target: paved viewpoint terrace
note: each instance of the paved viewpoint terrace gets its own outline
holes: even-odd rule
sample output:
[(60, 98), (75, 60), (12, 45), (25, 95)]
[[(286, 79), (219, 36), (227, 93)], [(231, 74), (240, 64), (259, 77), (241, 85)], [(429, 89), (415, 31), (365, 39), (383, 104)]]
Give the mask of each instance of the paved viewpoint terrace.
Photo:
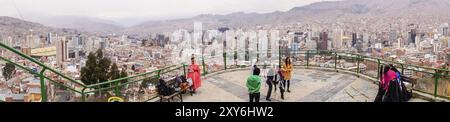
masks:
[[(308, 69), (295, 69), (290, 88), (291, 93), (285, 93), (285, 100), (281, 99), (278, 87), (276, 93), (272, 93), (272, 102), (372, 102), (377, 94), (377, 85), (370, 81), (349, 74), (337, 72)], [(187, 95), (183, 98), (185, 102), (244, 102), (248, 101), (248, 93), (245, 85), (247, 77), (251, 74), (250, 69), (227, 72), (215, 75), (211, 75), (202, 79), (202, 86), (194, 96)], [(268, 87), (264, 81), (261, 87), (261, 95), (260, 102), (267, 102), (265, 99), (267, 93)], [(425, 100), (417, 99), (410, 100), (414, 102), (417, 101), (422, 102)]]

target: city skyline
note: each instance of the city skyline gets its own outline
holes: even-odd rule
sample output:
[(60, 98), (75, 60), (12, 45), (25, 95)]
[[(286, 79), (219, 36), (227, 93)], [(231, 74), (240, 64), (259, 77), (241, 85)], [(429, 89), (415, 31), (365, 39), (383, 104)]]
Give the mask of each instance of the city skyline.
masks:
[[(230, 69), (239, 69), (260, 66), (267, 71), (268, 67), (274, 68), (278, 65), (291, 64), (302, 70), (305, 65), (308, 71), (312, 68), (325, 69), (337, 73), (341, 71), (350, 72), (359, 77), (363, 76), (375, 81), (382, 76), (382, 65), (391, 65), (398, 68), (402, 75), (418, 81), (413, 90), (419, 90), (435, 97), (439, 95), (450, 98), (450, 76), (438, 77), (443, 72), (450, 72), (450, 18), (448, 14), (450, 1), (434, 0), (348, 0), (335, 2), (319, 2), (300, 7), (294, 7), (285, 12), (257, 13), (237, 13), (222, 15), (204, 15), (183, 19), (149, 21), (130, 27), (119, 27), (87, 18), (72, 18), (69, 11), (57, 11), (69, 16), (63, 16), (59, 21), (72, 26), (56, 27), (45, 22), (36, 22), (25, 20), (28, 18), (17, 4), (12, 5), (20, 17), (0, 16), (0, 52), (1, 56), (0, 69), (4, 69), (0, 78), (0, 101), (38, 101), (47, 102), (72, 101), (76, 102), (97, 101), (105, 101), (104, 97), (123, 96), (126, 102), (137, 102), (155, 98), (159, 95), (155, 77), (162, 79), (177, 77), (196, 70), (203, 76), (210, 75)], [(100, 9), (107, 11), (122, 10), (126, 13), (132, 7), (145, 13), (147, 10), (132, 5), (138, 0), (122, 5), (115, 5), (121, 2), (113, 0), (104, 5), (117, 8), (109, 9), (97, 6), (104, 0), (92, 2), (93, 7), (80, 5), (86, 2), (68, 2), (63, 5), (58, 2), (49, 0), (35, 5), (36, 6), (46, 3), (50, 6), (61, 5), (56, 8), (49, 7), (35, 13), (70, 6), (64, 9), (71, 11), (91, 11), (91, 15), (99, 16)], [(185, 15), (190, 12), (194, 13), (202, 8), (192, 9), (188, 6), (209, 6), (197, 3), (203, 0), (197, 0), (197, 2), (188, 1), (185, 8), (166, 8), (159, 2), (163, 9), (160, 13), (165, 13), (169, 16), (174, 16), (177, 10), (189, 9)], [(210, 13), (225, 11), (241, 10), (240, 6), (232, 6), (232, 0), (229, 5), (219, 1), (208, 7), (220, 4), (228, 9), (214, 8), (221, 11), (206, 10)], [(254, 1), (250, 0), (241, 4), (249, 7), (244, 10), (265, 11), (258, 8), (270, 3), (250, 5)], [(302, 97), (287, 101), (325, 101), (314, 97)], [(45, 82), (42, 78), (65, 85), (59, 88)], [(326, 94), (337, 94), (339, 91), (310, 90)], [(376, 85), (372, 84), (371, 96), (376, 96)], [(365, 96), (360, 101), (373, 101), (370, 96)], [(301, 72), (295, 80), (308, 76)], [(339, 83), (343, 83), (341, 78), (329, 80)], [(305, 80), (299, 83), (307, 82), (315, 83), (315, 80)], [(446, 81), (438, 84), (436, 77)], [(68, 88), (73, 89), (74, 93), (66, 93)], [(205, 79), (215, 81), (224, 81), (220, 79)], [(325, 82), (324, 87), (319, 89), (329, 89)], [(276, 4), (282, 5), (290, 3), (281, 2)], [(266, 9), (276, 9), (275, 5)], [(199, 68), (191, 68), (197, 63)], [(124, 14), (136, 16), (141, 13), (132, 14)], [(0, 1), (0, 8), (5, 2)], [(9, 0), (15, 3), (20, 0)], [(352, 79), (344, 82), (352, 83)], [(34, 7), (24, 7), (30, 10)], [(286, 101), (282, 97), (279, 101)], [(341, 101), (354, 101), (349, 99)], [(122, 83), (128, 83), (122, 87)], [(178, 3), (170, 6), (175, 7)], [(195, 64), (190, 66), (185, 64)]]

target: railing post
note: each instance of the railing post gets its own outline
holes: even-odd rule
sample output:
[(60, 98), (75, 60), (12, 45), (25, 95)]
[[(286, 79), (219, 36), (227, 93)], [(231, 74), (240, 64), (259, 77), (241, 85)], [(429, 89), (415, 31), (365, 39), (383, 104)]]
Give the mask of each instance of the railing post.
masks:
[(227, 59), (226, 53), (227, 52), (223, 52), (224, 65), (224, 69), (227, 70), (227, 64), (226, 57)]
[(85, 91), (86, 87), (85, 86), (82, 90), (81, 95), (82, 96), (81, 99), (82, 102), (85, 102), (86, 96)]
[(356, 73), (357, 71), (357, 76), (360, 77), (359, 72), (360, 74), (360, 56), (358, 55), (356, 56), (357, 62), (357, 68)]
[(41, 102), (47, 102), (47, 93), (45, 81), (44, 77), (44, 73), (46, 69), (47, 68), (43, 68), (40, 73), (40, 74), (39, 78), (40, 76), (41, 91), (41, 96), (42, 98)]
[(439, 69), (435, 69), (435, 80), (434, 78), (435, 82), (434, 95), (434, 97), (437, 97), (437, 94), (438, 82), (440, 75), (439, 71), (437, 70)]
[(186, 64), (185, 63), (181, 64), (183, 65), (183, 72), (185, 78), (186, 76)]
[(157, 75), (157, 79), (160, 79), (161, 75), (161, 71), (163, 70), (160, 69), (156, 72), (158, 72)]
[(120, 83), (121, 82), (118, 82), (115, 87), (115, 91), (114, 91), (116, 96), (119, 97), (120, 95), (119, 87)]
[(233, 59), (235, 68), (237, 68), (237, 51), (233, 50)]
[(334, 59), (334, 64), (335, 62), (334, 67), (334, 68), (337, 72), (337, 52), (335, 52)]
[(402, 69), (401, 74), (404, 75), (404, 65), (402, 64), (400, 64)]
[(307, 50), (306, 57), (306, 67), (308, 70), (309, 62), (309, 50)]
[(380, 63), (381, 63), (379, 58), (378, 60), (377, 58), (377, 78), (381, 77), (380, 76)]
[(202, 61), (203, 69), (203, 73), (205, 76), (208, 72), (206, 70), (205, 60), (203, 56), (202, 57)]
[(279, 57), (279, 66), (283, 65), (281, 63), (282, 58), (281, 60), (281, 47), (280, 44), (278, 48), (279, 48), (278, 52), (279, 52), (278, 56), (279, 54), (278, 59)]

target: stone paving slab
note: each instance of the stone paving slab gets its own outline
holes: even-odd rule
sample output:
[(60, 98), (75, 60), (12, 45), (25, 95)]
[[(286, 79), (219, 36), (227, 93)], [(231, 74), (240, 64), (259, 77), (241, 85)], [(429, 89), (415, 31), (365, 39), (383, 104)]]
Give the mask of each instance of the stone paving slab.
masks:
[[(279, 87), (276, 92), (272, 92), (272, 97), (271, 95), (272, 102), (372, 102), (377, 92), (377, 85), (373, 84), (373, 82), (365, 80), (349, 74), (335, 72), (310, 69), (295, 69), (294, 72), (290, 87), (291, 93), (285, 93), (285, 98), (283, 101), (280, 97)], [(197, 92), (194, 96), (185, 95), (184, 100), (186, 102), (244, 102), (248, 101), (248, 94), (246, 86), (245, 87), (247, 77), (250, 75), (250, 69), (246, 70), (241, 70), (219, 74), (203, 79), (202, 87)], [(267, 93), (268, 87), (265, 83), (265, 77), (263, 80), (261, 87), (261, 93), (260, 102), (269, 102), (265, 100)], [(412, 99), (411, 102), (426, 102), (425, 100), (419, 99)]]

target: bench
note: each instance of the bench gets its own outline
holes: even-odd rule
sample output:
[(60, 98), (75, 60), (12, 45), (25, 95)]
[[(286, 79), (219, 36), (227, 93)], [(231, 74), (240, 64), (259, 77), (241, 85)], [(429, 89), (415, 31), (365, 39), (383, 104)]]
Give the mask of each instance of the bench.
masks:
[(191, 96), (193, 96), (193, 87), (192, 89), (193, 86), (192, 85), (188, 85), (187, 87), (183, 89), (184, 88), (180, 89), (180, 91), (182, 94), (189, 93), (190, 93)]
[(166, 96), (160, 95), (160, 102), (164, 101), (162, 100), (167, 100), (167, 102), (170, 102), (172, 100), (173, 102), (174, 97), (178, 97), (181, 101), (182, 103), (183, 101), (182, 96), (183, 95), (179, 93), (181, 92), (176, 92), (168, 96)]

